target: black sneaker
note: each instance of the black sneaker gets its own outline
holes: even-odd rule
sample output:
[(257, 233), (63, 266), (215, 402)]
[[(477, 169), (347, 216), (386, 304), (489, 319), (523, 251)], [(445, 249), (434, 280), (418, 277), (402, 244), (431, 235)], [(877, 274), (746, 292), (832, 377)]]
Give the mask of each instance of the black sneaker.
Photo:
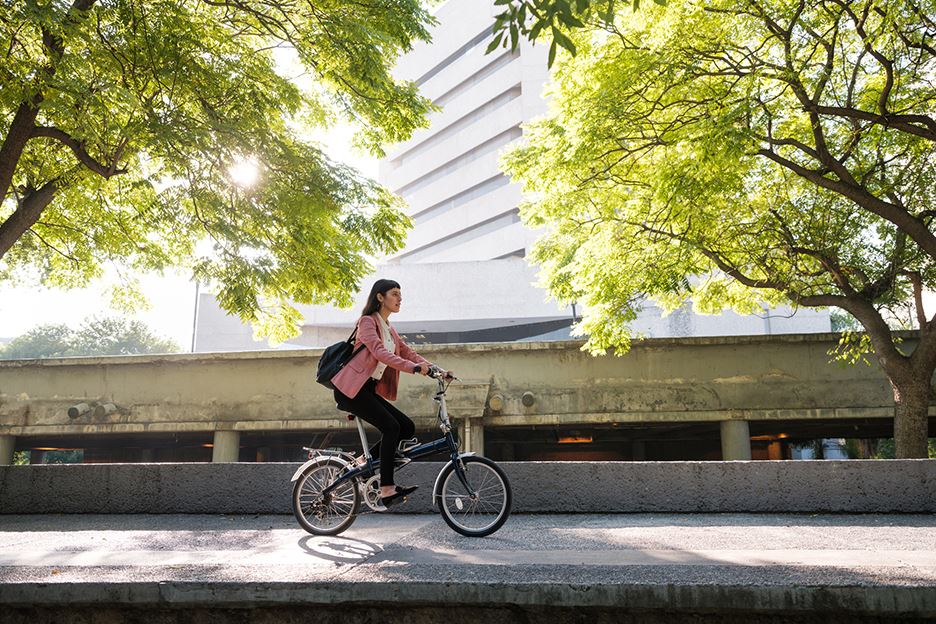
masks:
[(407, 496), (416, 490), (419, 486), (412, 486), (406, 487), (396, 486), (395, 493), (387, 497), (381, 497), (381, 501), (385, 507), (389, 507), (400, 502), (404, 502)]

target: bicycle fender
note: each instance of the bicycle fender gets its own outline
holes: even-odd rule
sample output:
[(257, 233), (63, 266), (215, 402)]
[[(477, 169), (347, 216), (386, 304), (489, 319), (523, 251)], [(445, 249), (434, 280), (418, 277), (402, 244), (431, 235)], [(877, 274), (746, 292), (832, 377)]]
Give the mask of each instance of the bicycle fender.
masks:
[[(437, 509), (439, 508), (438, 499), (442, 497), (440, 491), (441, 485), (441, 478), (447, 466), (452, 463), (451, 459), (440, 471), (436, 478), (433, 489), (432, 506)], [(476, 452), (465, 452), (458, 455), (459, 459), (470, 456), (473, 456), (477, 454)]]
[(315, 464), (324, 461), (336, 458), (330, 457), (320, 456), (307, 461), (299, 467), (290, 480), (290, 482), (296, 481), (306, 469)]

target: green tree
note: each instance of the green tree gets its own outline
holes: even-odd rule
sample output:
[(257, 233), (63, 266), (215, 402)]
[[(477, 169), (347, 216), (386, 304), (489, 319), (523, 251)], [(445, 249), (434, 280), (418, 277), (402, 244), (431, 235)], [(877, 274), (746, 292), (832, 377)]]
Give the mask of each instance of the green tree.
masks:
[(180, 352), (179, 346), (170, 340), (161, 338), (152, 332), (144, 322), (116, 317), (99, 318), (95, 317), (85, 321), (74, 334), (70, 341), (70, 354), (83, 356), (100, 355), (113, 355)]
[[(614, 0), (495, 0), (494, 4), (503, 8), (495, 17), (492, 39), (487, 50), (488, 54), (499, 47), (510, 47), (512, 51), (517, 48), (521, 36), (535, 42), (541, 39), (549, 39), (548, 66), (554, 65), (558, 49), (563, 48), (572, 54), (576, 54), (576, 46), (570, 34), (576, 29), (585, 27), (586, 23), (606, 26), (613, 23), (616, 9), (623, 5), (631, 5), (634, 11), (639, 10), (639, 0), (632, 0), (632, 5)], [(667, 0), (653, 0), (656, 4), (665, 5)]]
[[(690, 298), (698, 312), (756, 312), (762, 303), (841, 308), (859, 321), (894, 391), (897, 456), (927, 457), (927, 415), (936, 356), (936, 318), (925, 317), (922, 290), (936, 287), (936, 237), (932, 230), (936, 184), (936, 104), (934, 3), (912, 1), (672, 0), (666, 5), (620, 10), (613, 18), (572, 32), (576, 55), (557, 62), (550, 113), (526, 128), (527, 143), (505, 156), (505, 170), (522, 182), (530, 199), (520, 212), (528, 226), (549, 226), (532, 253), (551, 292), (561, 301), (584, 301), (587, 310), (578, 330), (588, 334), (592, 351), (629, 345), (629, 323), (646, 297), (672, 310)], [(914, 303), (917, 340), (895, 343), (886, 319), (908, 299)]]
[(48, 324), (33, 328), (24, 334), (15, 338), (6, 345), (0, 348), (0, 359), (25, 359), (63, 357), (70, 354), (73, 331), (65, 324)]
[(143, 322), (112, 317), (86, 319), (77, 330), (72, 330), (65, 325), (55, 324), (39, 326), (14, 339), (5, 347), (0, 350), (0, 359), (17, 359), (77, 356), (140, 354), (149, 353), (169, 353), (181, 351), (174, 342), (158, 337)]
[[(340, 119), (359, 125), (357, 144), (379, 155), (382, 143), (403, 140), (422, 124), (431, 104), (417, 93), (416, 85), (395, 80), (389, 70), (397, 55), (428, 35), (425, 27), (433, 20), (417, 0), (376, 0), (351, 4), (340, 0), (313, 2), (233, 0), (9, 0), (0, 7), (0, 281), (37, 270), (45, 285), (77, 287), (100, 275), (106, 263), (142, 272), (179, 266), (191, 269), (196, 279), (215, 284), (220, 305), (280, 340), (295, 333), (298, 314), (288, 302), (348, 304), (360, 278), (370, 271), (365, 257), (400, 248), (408, 222), (395, 197), (354, 170), (330, 161), (309, 134)], [(276, 50), (289, 50), (304, 65), (311, 86), (301, 89), (274, 58)], [(196, 257), (194, 246), (201, 238), (213, 242), (214, 256)]]

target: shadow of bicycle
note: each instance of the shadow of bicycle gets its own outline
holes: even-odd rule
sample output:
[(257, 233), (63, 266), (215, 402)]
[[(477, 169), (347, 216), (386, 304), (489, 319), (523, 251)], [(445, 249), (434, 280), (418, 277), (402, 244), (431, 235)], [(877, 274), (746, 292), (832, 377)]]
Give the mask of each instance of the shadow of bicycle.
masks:
[(359, 563), (384, 550), (380, 545), (362, 540), (343, 537), (322, 537), (309, 535), (300, 539), (297, 543), (307, 554), (323, 560), (341, 563)]

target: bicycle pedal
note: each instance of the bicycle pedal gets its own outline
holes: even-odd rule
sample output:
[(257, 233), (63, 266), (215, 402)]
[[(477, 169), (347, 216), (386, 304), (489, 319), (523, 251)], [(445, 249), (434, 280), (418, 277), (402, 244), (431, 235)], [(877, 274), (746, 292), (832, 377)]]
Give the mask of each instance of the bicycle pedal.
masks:
[(414, 437), (409, 439), (399, 441), (398, 446), (398, 452), (406, 452), (416, 447), (420, 444), (417, 438)]

